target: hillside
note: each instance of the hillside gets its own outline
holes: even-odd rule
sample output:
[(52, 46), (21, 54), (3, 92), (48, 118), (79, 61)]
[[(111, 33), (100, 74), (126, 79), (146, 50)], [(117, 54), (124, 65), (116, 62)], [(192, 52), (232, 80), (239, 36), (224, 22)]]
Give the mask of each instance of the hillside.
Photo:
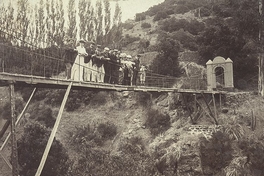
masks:
[[(250, 78), (257, 76), (258, 34), (259, 22), (258, 5), (256, 2), (252, 3), (248, 0), (238, 1), (234, 2), (207, 0), (197, 0), (193, 1), (189, 0), (184, 1), (180, 0), (166, 0), (165, 2), (152, 7), (147, 11), (136, 15), (135, 19), (126, 21), (123, 25), (123, 46), (122, 50), (127, 53), (133, 55), (140, 53), (143, 55), (142, 59), (142, 63), (152, 67), (153, 60), (163, 58), (157, 53), (167, 53), (163, 49), (171, 46), (165, 42), (170, 42), (174, 50), (168, 52), (174, 52), (179, 54), (170, 55), (184, 64), (191, 62), (197, 63), (204, 66), (207, 61), (217, 56), (221, 56), (225, 58), (232, 58), (234, 65), (235, 84), (237, 88), (244, 89), (245, 87), (240, 86), (240, 82), (256, 81)], [(163, 72), (159, 74), (167, 74)]]
[[(176, 93), (172, 94), (153, 94), (150, 100), (150, 94), (126, 92), (120, 93), (116, 92), (99, 92), (96, 97), (92, 98), (93, 102), (86, 105), (81, 103), (80, 107), (72, 111), (64, 111), (62, 120), (56, 135), (56, 140), (60, 141), (65, 148), (69, 157), (73, 164), (72, 169), (72, 175), (81, 175), (91, 173), (102, 175), (163, 175), (172, 175), (176, 173), (180, 175), (223, 175), (223, 173), (250, 173), (250, 175), (258, 175), (257, 172), (264, 173), (260, 153), (257, 156), (253, 153), (258, 150), (264, 150), (261, 140), (263, 137), (263, 130), (261, 127), (264, 123), (262, 116), (263, 112), (264, 99), (252, 93), (231, 93), (225, 97), (221, 110), (219, 107), (219, 100), (217, 97), (218, 116), (217, 120), (220, 126), (215, 125), (213, 119), (204, 114), (192, 125), (187, 108), (195, 108), (190, 96), (188, 107), (183, 103), (182, 96)], [(55, 118), (59, 107), (42, 104), (47, 100), (43, 99), (32, 104), (26, 117), (25, 116), (18, 130), (22, 132), (23, 128), (35, 122), (38, 106), (44, 108), (48, 107), (52, 108), (52, 113)], [(253, 129), (252, 116), (256, 117), (256, 125)], [(4, 171), (8, 170), (2, 162), (1, 167)], [(217, 147), (214, 140), (218, 141), (221, 145)], [(209, 158), (222, 156), (217, 160)], [(118, 159), (121, 163), (118, 164), (114, 158)], [(199, 102), (205, 107), (200, 98)], [(194, 111), (192, 117), (198, 112)]]

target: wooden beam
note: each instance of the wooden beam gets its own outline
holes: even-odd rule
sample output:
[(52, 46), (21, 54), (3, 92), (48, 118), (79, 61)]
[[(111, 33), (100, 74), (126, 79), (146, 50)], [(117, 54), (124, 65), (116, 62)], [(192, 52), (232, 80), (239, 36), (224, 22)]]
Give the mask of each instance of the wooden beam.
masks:
[(214, 108), (215, 118), (218, 118), (217, 110), (216, 105), (214, 94), (212, 92), (212, 97)]
[(0, 132), (0, 140), (2, 138), (9, 126), (11, 122), (9, 119), (5, 122), (5, 123), (3, 127)]
[(211, 116), (211, 118), (212, 116), (214, 120), (216, 125), (218, 125), (218, 123), (212, 112), (210, 107), (206, 100), (205, 96), (204, 95), (202, 91), (201, 94), (206, 105), (208, 109)]
[(12, 171), (12, 165), (9, 161), (9, 160), (6, 159), (0, 151), (0, 155), (8, 166)]
[[(205, 110), (205, 108), (201, 105), (199, 101), (197, 99), (197, 104), (202, 108), (203, 112), (202, 111), (201, 115), (204, 111), (206, 115), (214, 120), (213, 116)], [(201, 116), (200, 114), (199, 118)]]
[(187, 103), (183, 93), (181, 93), (183, 100), (184, 103), (186, 107), (188, 112), (191, 119), (192, 124), (194, 124), (194, 121), (189, 107)]
[[(15, 123), (15, 126), (17, 126), (21, 119), (24, 115), (29, 105), (29, 104), (31, 101), (37, 90), (37, 88), (34, 88), (25, 106), (20, 114), (17, 119)], [(11, 135), (11, 131), (6, 138), (0, 149), (0, 152), (3, 150), (9, 139)]]
[(18, 160), (17, 147), (16, 132), (15, 123), (16, 119), (15, 114), (15, 101), (14, 88), (14, 84), (15, 83), (11, 82), (9, 84), (10, 95), (11, 113), (11, 139), (12, 151), (11, 156), (12, 172), (12, 176), (17, 176), (19, 175), (18, 166)]
[(45, 164), (46, 160), (52, 144), (60, 122), (64, 108), (68, 98), (68, 96), (70, 92), (72, 86), (72, 82), (71, 82), (68, 87), (64, 96), (59, 112), (54, 125), (53, 129), (51, 133), (46, 147), (40, 163), (40, 164), (36, 173), (35, 176), (40, 176), (41, 173)]

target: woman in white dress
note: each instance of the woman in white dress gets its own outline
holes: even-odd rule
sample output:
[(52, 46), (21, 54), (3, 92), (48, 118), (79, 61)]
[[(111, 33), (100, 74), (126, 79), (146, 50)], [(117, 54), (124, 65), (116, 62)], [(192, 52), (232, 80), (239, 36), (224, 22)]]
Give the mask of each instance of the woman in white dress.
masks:
[(76, 49), (78, 53), (78, 55), (77, 55), (74, 63), (72, 68), (71, 75), (71, 79), (77, 81), (83, 81), (84, 63), (84, 57), (88, 55), (86, 51), (84, 46), (85, 42), (82, 38), (79, 42), (80, 44)]

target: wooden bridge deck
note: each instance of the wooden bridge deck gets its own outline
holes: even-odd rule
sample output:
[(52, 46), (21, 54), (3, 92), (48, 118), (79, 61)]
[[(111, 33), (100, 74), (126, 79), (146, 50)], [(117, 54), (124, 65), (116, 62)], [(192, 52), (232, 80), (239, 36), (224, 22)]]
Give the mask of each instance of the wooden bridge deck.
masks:
[(101, 90), (110, 91), (129, 91), (150, 92), (169, 92), (190, 93), (211, 93), (218, 94), (220, 93), (223, 94), (227, 92), (223, 91), (214, 91), (200, 90), (188, 89), (166, 88), (159, 87), (139, 86), (130, 86), (126, 85), (110, 84), (106, 83), (86, 82), (82, 82), (76, 81), (57, 78), (49, 78), (37, 76), (26, 75), (18, 74), (4, 73), (0, 73), (0, 86), (7, 86), (11, 80), (12, 81), (13, 81), (15, 85), (18, 85), (28, 87), (50, 88), (61, 89), (66, 89), (68, 85), (72, 82), (73, 82), (72, 87), (72, 89), (76, 89), (93, 90), (97, 89)]

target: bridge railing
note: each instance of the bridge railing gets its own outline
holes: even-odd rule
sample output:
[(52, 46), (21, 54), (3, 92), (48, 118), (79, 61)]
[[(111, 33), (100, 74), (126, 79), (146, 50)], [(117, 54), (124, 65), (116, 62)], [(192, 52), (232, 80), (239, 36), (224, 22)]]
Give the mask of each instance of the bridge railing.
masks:
[[(65, 70), (66, 72), (66, 67), (65, 62), (63, 58), (63, 53), (61, 49), (55, 46), (43, 49), (29, 45), (20, 46), (22, 44), (15, 44), (9, 41), (13, 40), (6, 40), (6, 33), (0, 30), (0, 72), (26, 75), (37, 76), (56, 79), (66, 79)], [(206, 80), (198, 78), (179, 78), (157, 74), (152, 72), (147, 72), (145, 84), (140, 84), (139, 78), (140, 74), (138, 76), (136, 83), (137, 86), (157, 87), (164, 88), (178, 88), (185, 89), (206, 90)], [(84, 65), (80, 65), (80, 67), (84, 67), (86, 69), (92, 69), (87, 67)], [(118, 77), (118, 74), (115, 74), (111, 77)], [(91, 71), (98, 72), (96, 69)]]

